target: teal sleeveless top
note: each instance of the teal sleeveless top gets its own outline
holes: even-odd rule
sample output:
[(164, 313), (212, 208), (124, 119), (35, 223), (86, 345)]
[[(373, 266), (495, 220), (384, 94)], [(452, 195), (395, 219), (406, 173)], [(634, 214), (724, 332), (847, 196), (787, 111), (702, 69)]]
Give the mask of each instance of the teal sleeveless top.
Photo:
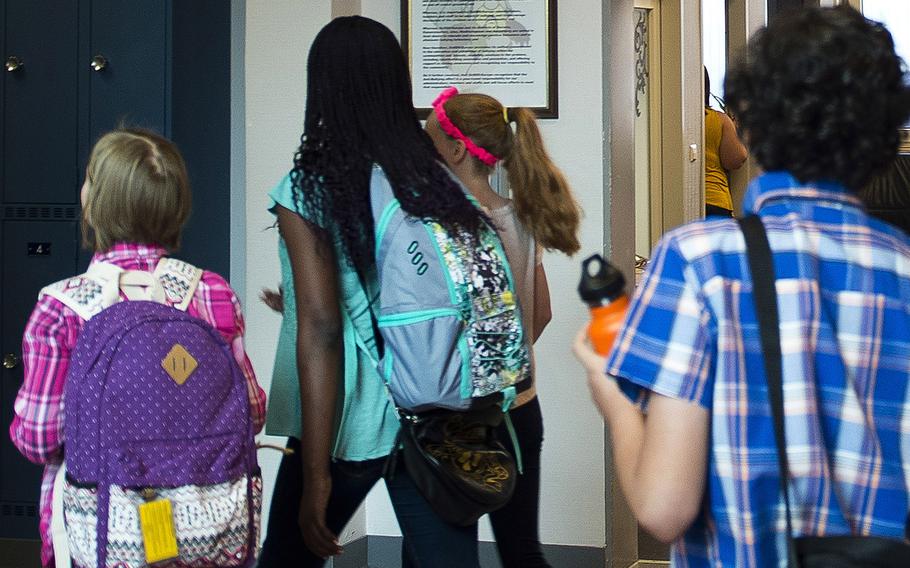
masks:
[[(333, 458), (349, 461), (360, 461), (387, 456), (391, 451), (399, 427), (395, 412), (388, 398), (383, 383), (363, 349), (372, 349), (376, 358), (372, 324), (366, 293), (355, 270), (344, 259), (344, 251), (339, 240), (334, 238), (334, 248), (338, 261), (344, 351), (342, 375), (339, 381), (339, 403), (336, 418)], [(301, 413), (296, 361), (296, 342), (297, 320), (292, 269), (285, 241), (280, 237), (278, 249), (281, 268), (281, 281), (284, 294), (284, 308), (271, 385), (265, 433), (271, 435), (301, 437)], [(300, 211), (294, 200), (290, 176), (285, 176), (270, 193), (272, 204), (270, 209), (273, 213), (278, 205), (297, 212), (306, 220), (313, 220), (310, 214)], [(358, 332), (364, 340), (361, 348), (356, 340)]]

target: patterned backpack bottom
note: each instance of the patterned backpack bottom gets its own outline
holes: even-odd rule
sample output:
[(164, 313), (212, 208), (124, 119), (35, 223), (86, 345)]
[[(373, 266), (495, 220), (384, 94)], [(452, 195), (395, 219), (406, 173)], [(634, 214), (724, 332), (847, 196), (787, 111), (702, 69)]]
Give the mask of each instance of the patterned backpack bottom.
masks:
[[(156, 498), (171, 500), (179, 558), (154, 564), (155, 568), (239, 568), (251, 565), (251, 557), (255, 556), (259, 534), (249, 535), (249, 527), (259, 527), (262, 501), (262, 478), (258, 475), (207, 486), (187, 486), (156, 490)], [(145, 500), (140, 489), (111, 486), (109, 492), (107, 552), (106, 568), (147, 568), (138, 508)], [(67, 479), (64, 487), (63, 508), (67, 529), (71, 559), (75, 568), (91, 568), (97, 566), (98, 487), (79, 485)], [(249, 522), (252, 506), (253, 523)]]

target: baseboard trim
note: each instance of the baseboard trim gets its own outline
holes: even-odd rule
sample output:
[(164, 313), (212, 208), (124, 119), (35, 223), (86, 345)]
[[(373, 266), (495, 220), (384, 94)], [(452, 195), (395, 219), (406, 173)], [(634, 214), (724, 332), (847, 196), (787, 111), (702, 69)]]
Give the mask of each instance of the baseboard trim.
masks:
[[(379, 536), (365, 536), (344, 545), (344, 554), (329, 561), (326, 568), (400, 568), (401, 537)], [(545, 556), (551, 565), (557, 567), (590, 568), (602, 568), (607, 565), (605, 548), (546, 544), (543, 547)], [(40, 568), (40, 541), (11, 539), (0, 539), (0, 568)], [(479, 542), (480, 563), (482, 568), (501, 568), (494, 542)], [(665, 568), (669, 563), (640, 561), (635, 568)]]
[[(344, 545), (344, 554), (334, 558), (328, 566), (332, 568), (401, 568), (401, 537), (369, 535)], [(545, 544), (543, 547), (545, 556), (551, 565), (560, 567), (569, 566), (576, 568), (603, 568), (606, 564), (606, 548)], [(495, 544), (491, 542), (479, 542), (480, 563), (482, 568), (501, 568)]]

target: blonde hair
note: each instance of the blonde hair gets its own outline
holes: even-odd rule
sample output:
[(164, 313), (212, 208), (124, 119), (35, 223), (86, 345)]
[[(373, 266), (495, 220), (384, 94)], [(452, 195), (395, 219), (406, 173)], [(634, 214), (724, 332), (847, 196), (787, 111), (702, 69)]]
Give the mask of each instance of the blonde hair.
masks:
[[(549, 250), (558, 250), (571, 255), (578, 251), (580, 246), (577, 235), (580, 219), (580, 209), (563, 174), (552, 161), (546, 151), (533, 112), (526, 108), (509, 108), (507, 117), (516, 123), (515, 132), (504, 118), (504, 107), (498, 100), (486, 94), (457, 94), (444, 103), (445, 113), (462, 132), (476, 144), (502, 160), (511, 186), (517, 217), (540, 245)], [(472, 157), (479, 172), (491, 173), (493, 168)]]
[(119, 242), (130, 242), (159, 245), (172, 252), (179, 247), (182, 230), (189, 216), (191, 207), (191, 195), (185, 163), (175, 145), (167, 139), (152, 132), (135, 129), (118, 129), (105, 134), (97, 141), (91, 153), (86, 173), (88, 188), (82, 217), (83, 241), (86, 247), (103, 252)]

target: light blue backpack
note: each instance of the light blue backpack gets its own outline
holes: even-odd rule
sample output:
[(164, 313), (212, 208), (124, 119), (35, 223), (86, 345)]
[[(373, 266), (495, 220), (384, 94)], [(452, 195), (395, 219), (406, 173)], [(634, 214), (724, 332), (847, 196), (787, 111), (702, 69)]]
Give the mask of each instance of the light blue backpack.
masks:
[(437, 223), (413, 218), (403, 211), (382, 169), (375, 165), (371, 174), (370, 196), (375, 225), (376, 263), (380, 286), (377, 323), (385, 348), (378, 368), (398, 407), (413, 412), (437, 409), (465, 411), (498, 402), (506, 409), (518, 392), (530, 386), (530, 359), (512, 274), (500, 241), (493, 228), (485, 224), (476, 236), (466, 231), (449, 231)]

